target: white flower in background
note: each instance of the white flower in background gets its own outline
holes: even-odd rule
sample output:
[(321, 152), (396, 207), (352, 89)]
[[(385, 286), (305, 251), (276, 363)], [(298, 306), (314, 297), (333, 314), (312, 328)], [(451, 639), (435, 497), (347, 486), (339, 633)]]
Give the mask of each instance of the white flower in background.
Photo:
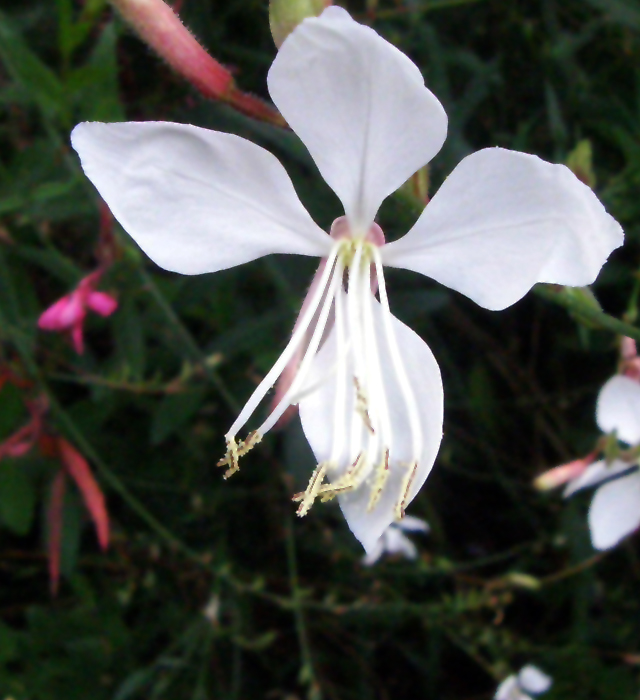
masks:
[[(381, 202), (440, 150), (447, 132), (447, 115), (412, 61), (368, 27), (358, 24), (342, 8), (330, 7), (318, 18), (306, 19), (284, 42), (267, 76), (269, 91), (277, 107), (306, 146), (327, 183), (341, 199), (346, 215), (335, 222), (329, 235), (320, 229), (302, 206), (283, 167), (270, 153), (243, 138), (187, 125), (158, 122), (78, 125), (71, 136), (83, 168), (124, 228), (159, 266), (187, 275), (218, 271), (273, 253), (291, 253), (324, 258), (289, 344), (226, 434), (228, 475), (238, 470), (238, 459), (259, 442), (290, 405), (299, 404), (303, 428), (318, 461), (297, 513), (304, 515), (317, 497), (323, 502), (337, 496), (350, 528), (369, 553), (392, 521), (399, 519), (428, 476), (442, 439), (443, 392), (438, 365), (424, 341), (391, 314), (383, 274), (383, 265), (415, 270), (463, 293), (487, 309), (503, 309), (520, 299), (537, 281), (581, 286), (592, 283), (611, 251), (622, 243), (623, 233), (590, 190), (565, 167), (544, 162), (537, 157), (496, 148), (482, 150), (464, 159), (446, 180), (407, 235), (388, 245), (374, 219)], [(243, 440), (236, 438), (285, 368), (297, 356), (300, 360), (295, 378), (267, 420)]]
[[(605, 550), (615, 546), (625, 537), (640, 527), (640, 469), (637, 461), (629, 462), (617, 459), (609, 463), (602, 460), (593, 463), (583, 469), (579, 476), (570, 480), (562, 495), (567, 497), (585, 488), (598, 485), (590, 506), (588, 519), (592, 542), (596, 549)], [(616, 375), (607, 381), (599, 393), (596, 414), (597, 424), (604, 433), (615, 432), (620, 441), (633, 446), (640, 445), (640, 382), (626, 376)]]
[(529, 700), (548, 691), (552, 684), (552, 679), (535, 666), (530, 664), (523, 667), (517, 675), (509, 675), (499, 686), (493, 700)]
[(428, 523), (421, 519), (413, 516), (406, 515), (403, 519), (398, 522), (391, 523), (382, 534), (375, 545), (366, 555), (361, 562), (366, 566), (370, 566), (377, 562), (383, 554), (396, 555), (401, 555), (409, 559), (416, 559), (418, 554), (417, 546), (403, 533), (408, 532), (420, 532), (427, 533), (430, 529)]

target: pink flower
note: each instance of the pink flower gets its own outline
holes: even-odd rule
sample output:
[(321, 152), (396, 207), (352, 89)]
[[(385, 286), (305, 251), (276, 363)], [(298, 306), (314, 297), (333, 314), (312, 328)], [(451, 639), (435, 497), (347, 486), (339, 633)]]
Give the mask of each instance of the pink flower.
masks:
[(75, 349), (78, 354), (83, 354), (84, 348), (83, 325), (88, 308), (104, 317), (111, 315), (117, 308), (117, 300), (109, 294), (95, 290), (104, 270), (98, 269), (82, 279), (74, 291), (60, 299), (42, 313), (38, 321), (38, 327), (43, 330), (69, 333)]

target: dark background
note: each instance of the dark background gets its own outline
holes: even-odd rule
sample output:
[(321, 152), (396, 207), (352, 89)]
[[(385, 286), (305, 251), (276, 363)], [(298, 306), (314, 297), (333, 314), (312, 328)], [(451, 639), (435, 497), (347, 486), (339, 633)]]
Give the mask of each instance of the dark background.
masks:
[[(224, 451), (224, 434), (242, 404), (283, 348), (315, 265), (311, 259), (270, 258), (212, 275), (188, 278), (164, 272), (149, 262), (123, 232), (116, 228), (118, 257), (101, 286), (119, 297), (120, 308), (110, 319), (87, 318), (87, 353), (78, 358), (65, 338), (36, 331), (37, 316), (96, 266), (99, 220), (97, 199), (69, 146), (69, 131), (79, 120), (174, 120), (240, 134), (268, 148), (284, 162), (304, 203), (324, 228), (342, 211), (295, 136), (199, 96), (147, 49), (101, 0), (3, 0), (0, 18), (0, 362), (30, 382), (29, 389), (6, 383), (0, 394), (0, 440), (26, 422), (25, 396), (50, 395), (47, 430), (64, 435), (87, 457), (107, 497), (113, 532), (110, 549), (102, 555), (79, 495), (70, 487), (65, 506), (61, 587), (56, 598), (49, 595), (45, 515), (55, 463), (37, 453), (0, 462), (0, 696), (17, 700), (229, 700), (309, 698), (313, 700), (490, 699), (500, 678), (532, 661), (555, 678), (548, 700), (637, 699), (640, 656), (640, 564), (634, 538), (602, 557), (594, 557), (586, 525), (589, 493), (564, 503), (558, 494), (536, 494), (530, 483), (541, 470), (587, 453), (598, 437), (594, 414), (596, 392), (617, 367), (617, 340), (533, 293), (503, 313), (490, 312), (416, 274), (389, 271), (391, 309), (429, 343), (442, 369), (445, 388), (445, 436), (433, 473), (408, 512), (430, 521), (432, 533), (413, 537), (421, 554), (417, 561), (385, 559), (370, 569), (361, 566), (362, 551), (334, 505), (317, 506), (299, 521), (289, 495), (305, 483), (314, 463), (297, 421), (253, 450), (234, 479), (224, 482), (214, 464)], [(604, 267), (594, 291), (606, 311), (635, 321), (640, 202), (640, 3), (636, 0), (380, 0), (376, 7), (341, 3), (413, 58), (450, 116), (450, 136), (431, 168), (431, 193), (463, 156), (483, 146), (501, 145), (563, 163), (582, 140), (591, 145), (597, 194), (626, 230), (627, 242)], [(265, 76), (275, 54), (264, 0), (183, 0), (180, 16), (214, 57), (233, 69), (239, 87), (268, 99)], [(388, 199), (378, 218), (389, 240), (404, 233), (418, 214), (404, 196)]]

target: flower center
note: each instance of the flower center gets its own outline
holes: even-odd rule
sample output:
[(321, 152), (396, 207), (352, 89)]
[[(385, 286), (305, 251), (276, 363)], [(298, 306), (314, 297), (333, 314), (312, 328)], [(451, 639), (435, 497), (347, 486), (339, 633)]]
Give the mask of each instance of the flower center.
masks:
[[(311, 290), (289, 343), (276, 363), (255, 391), (226, 435), (227, 453), (218, 466), (228, 466), (225, 479), (239, 470), (239, 461), (277, 422), (288, 408), (313, 392), (325, 387), (327, 382), (334, 382), (333, 412), (325, 427), (332, 435), (330, 452), (326, 460), (318, 464), (305, 491), (292, 497), (299, 502), (298, 515), (304, 516), (318, 497), (323, 502), (366, 485), (369, 491), (368, 510), (374, 509), (379, 501), (393, 468), (404, 469), (394, 511), (398, 519), (403, 517), (422, 450), (422, 437), (416, 400), (406, 372), (394, 331), (385, 285), (379, 248), (384, 242), (382, 231), (374, 224), (366, 235), (355, 237), (342, 217), (333, 224), (331, 234), (335, 241), (316, 285)], [(301, 357), (294, 379), (271, 413), (259, 428), (240, 441), (235, 440), (237, 433), (245, 424), (296, 354)], [(388, 387), (389, 381), (394, 381), (401, 399), (402, 419), (407, 421), (411, 438), (410, 462), (398, 463), (393, 460), (394, 446)], [(333, 365), (326, 376), (312, 379), (312, 365), (323, 341), (328, 343), (327, 332), (334, 334), (335, 352)], [(377, 289), (380, 296), (380, 309), (375, 309)]]

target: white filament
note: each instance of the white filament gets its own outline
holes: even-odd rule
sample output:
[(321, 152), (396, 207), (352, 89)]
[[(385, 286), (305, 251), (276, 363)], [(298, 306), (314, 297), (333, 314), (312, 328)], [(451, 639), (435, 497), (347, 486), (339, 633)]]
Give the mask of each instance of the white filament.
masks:
[(404, 401), (405, 407), (407, 411), (412, 442), (412, 449), (413, 457), (412, 462), (417, 463), (420, 459), (422, 451), (422, 433), (420, 427), (420, 419), (417, 405), (399, 349), (393, 326), (384, 277), (381, 257), (378, 248), (374, 247), (373, 252), (379, 289), (385, 335), (394, 370)]
[(282, 354), (251, 396), (226, 435), (227, 438), (234, 436), (246, 423), (283, 371), (301, 343), (323, 297), (328, 283), (333, 271), (334, 266), (339, 250), (339, 246), (335, 245), (329, 256), (315, 293), (297, 328), (293, 332), (291, 339)]
[(342, 261), (338, 259), (335, 266), (335, 271), (332, 277), (315, 327), (309, 345), (300, 365), (293, 382), (275, 409), (263, 424), (258, 428), (257, 432), (262, 435), (269, 431), (291, 404), (291, 397), (302, 387), (309, 372), (325, 330), (331, 308), (339, 285), (341, 285), (344, 268)]

